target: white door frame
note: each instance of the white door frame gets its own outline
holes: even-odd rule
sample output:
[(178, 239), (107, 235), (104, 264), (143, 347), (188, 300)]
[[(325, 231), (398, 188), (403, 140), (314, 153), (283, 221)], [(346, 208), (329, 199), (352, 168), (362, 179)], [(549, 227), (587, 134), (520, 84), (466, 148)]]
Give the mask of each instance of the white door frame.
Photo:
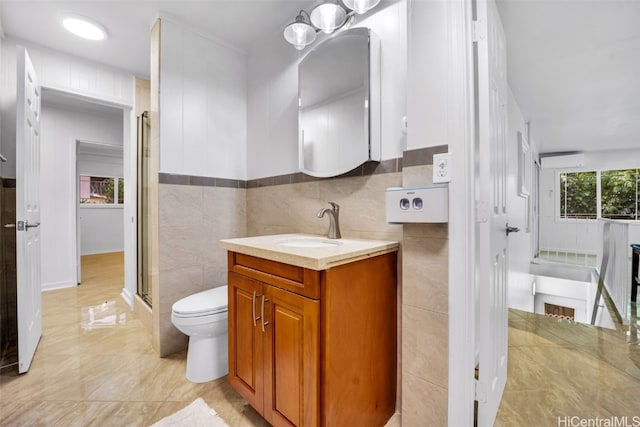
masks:
[[(102, 98), (89, 96), (51, 86), (42, 85), (43, 95), (47, 92), (56, 92), (73, 98), (80, 101), (112, 107), (122, 110), (123, 124), (123, 176), (125, 180), (124, 233), (125, 244), (124, 251), (125, 274), (124, 279), (124, 285), (121, 295), (128, 305), (133, 309), (135, 291), (137, 286), (136, 278), (137, 264), (137, 245), (136, 238), (137, 220), (136, 216), (137, 210), (136, 182), (137, 178), (137, 158), (135, 121), (132, 117), (134, 114), (132, 106), (115, 102)], [(76, 282), (79, 283), (80, 278), (80, 249), (77, 243), (75, 257), (77, 265)], [(74, 151), (76, 157), (73, 162), (75, 169), (74, 177), (77, 175), (77, 147)], [(78, 207), (76, 205), (76, 214), (73, 220), (77, 234), (78, 226), (77, 213)], [(132, 91), (135, 87), (135, 80), (132, 78)], [(76, 183), (76, 194), (78, 192)]]
[[(114, 147), (122, 149), (124, 158), (124, 147), (114, 144), (88, 140), (73, 138), (73, 143), (75, 147), (74, 152), (74, 158), (72, 163), (74, 168), (75, 184), (76, 189), (74, 203), (75, 203), (76, 217), (76, 238), (77, 284), (81, 284), (81, 258), (82, 254), (81, 233), (81, 225), (80, 221), (81, 217), (81, 209), (79, 201), (80, 199), (80, 184), (79, 180), (80, 176), (80, 169), (78, 166), (79, 143), (89, 144), (93, 144), (97, 146), (102, 146), (114, 148)], [(116, 177), (121, 179), (124, 177)], [(109, 177), (109, 174), (104, 176)], [(123, 173), (124, 171), (124, 164), (123, 166)]]
[(448, 125), (449, 148), (454, 166), (449, 191), (449, 311), (448, 426), (472, 426), (474, 421), (475, 382), (474, 378), (475, 366), (475, 279), (474, 275), (475, 245), (474, 144), (475, 140), (474, 67), (472, 32), (472, 0), (446, 1), (449, 31), (448, 48), (448, 67), (450, 74), (448, 81), (448, 115), (451, 119)]

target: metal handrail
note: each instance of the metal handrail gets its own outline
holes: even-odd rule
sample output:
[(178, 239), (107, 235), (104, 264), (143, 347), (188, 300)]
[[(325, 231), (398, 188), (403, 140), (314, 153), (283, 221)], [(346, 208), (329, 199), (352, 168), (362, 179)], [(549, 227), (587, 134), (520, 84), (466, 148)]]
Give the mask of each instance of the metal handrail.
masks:
[(594, 301), (593, 311), (592, 312), (591, 325), (595, 325), (597, 313), (599, 308), (599, 301), (601, 297), (604, 284), (604, 281), (608, 263), (609, 256), (610, 242), (610, 229), (611, 223), (606, 221), (603, 225), (603, 247), (601, 267), (599, 273), (598, 285)]

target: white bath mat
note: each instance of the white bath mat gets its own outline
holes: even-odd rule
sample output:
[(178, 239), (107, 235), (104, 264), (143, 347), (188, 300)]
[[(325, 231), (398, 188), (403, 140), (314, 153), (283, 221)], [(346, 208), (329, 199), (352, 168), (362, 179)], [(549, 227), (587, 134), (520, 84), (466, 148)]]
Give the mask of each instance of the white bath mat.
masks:
[(225, 427), (230, 427), (218, 415), (215, 410), (209, 407), (202, 398), (198, 398), (188, 406), (171, 415), (166, 417), (152, 425), (151, 427)]

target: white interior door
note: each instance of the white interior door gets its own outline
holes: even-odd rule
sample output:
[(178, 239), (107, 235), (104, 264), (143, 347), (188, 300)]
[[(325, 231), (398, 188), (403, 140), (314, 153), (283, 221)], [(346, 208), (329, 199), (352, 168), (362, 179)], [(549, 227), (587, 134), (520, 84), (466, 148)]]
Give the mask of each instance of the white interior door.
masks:
[(508, 264), (506, 190), (507, 169), (506, 160), (507, 91), (506, 68), (506, 43), (504, 33), (494, 1), (478, 0), (477, 5), (477, 33), (478, 83), (477, 91), (478, 111), (478, 137), (476, 150), (478, 158), (476, 181), (479, 214), (477, 236), (478, 247), (476, 264), (478, 269), (477, 281), (478, 303), (478, 335), (479, 362), (477, 391), (478, 409), (478, 427), (493, 426), (507, 378), (508, 286)]
[(40, 213), (39, 190), (40, 152), (40, 105), (41, 91), (31, 62), (26, 49), (18, 46), (17, 59), (17, 81), (16, 166), (16, 216), (17, 220), (16, 235), (18, 328), (18, 357), (20, 374), (28, 371), (42, 332), (40, 257)]

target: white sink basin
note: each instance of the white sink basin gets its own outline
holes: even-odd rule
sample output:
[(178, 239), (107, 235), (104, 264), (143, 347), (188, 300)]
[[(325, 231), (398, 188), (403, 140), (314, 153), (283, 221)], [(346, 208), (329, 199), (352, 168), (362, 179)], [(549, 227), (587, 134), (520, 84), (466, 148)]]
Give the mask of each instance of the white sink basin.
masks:
[(341, 242), (328, 240), (312, 239), (292, 239), (278, 242), (279, 245), (290, 247), (305, 248), (325, 248), (336, 247), (342, 244)]

